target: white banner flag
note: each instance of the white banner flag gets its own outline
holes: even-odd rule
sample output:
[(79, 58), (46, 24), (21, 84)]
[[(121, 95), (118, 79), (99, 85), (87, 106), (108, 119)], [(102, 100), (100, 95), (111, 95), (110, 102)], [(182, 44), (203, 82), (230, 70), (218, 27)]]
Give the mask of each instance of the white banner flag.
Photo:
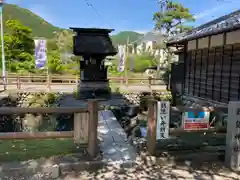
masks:
[(36, 39), (35, 41), (34, 39), (35, 45), (35, 62), (36, 68), (40, 69), (44, 68), (45, 64), (46, 66), (47, 58), (47, 41), (42, 39)]
[(125, 68), (125, 64), (126, 52), (126, 46), (124, 45), (118, 45), (118, 49), (119, 59), (118, 70), (119, 72), (123, 72)]

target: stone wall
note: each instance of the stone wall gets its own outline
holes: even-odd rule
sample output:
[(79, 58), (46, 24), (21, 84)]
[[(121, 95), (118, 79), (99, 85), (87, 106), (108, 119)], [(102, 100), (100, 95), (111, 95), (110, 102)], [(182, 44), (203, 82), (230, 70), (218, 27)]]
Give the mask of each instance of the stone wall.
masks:
[[(54, 124), (56, 124), (56, 117), (50, 116), (46, 114), (27, 114), (21, 115), (17, 114), (14, 114), (10, 115), (1, 115), (0, 118), (0, 132), (11, 132), (28, 131), (51, 130), (55, 129)], [(62, 96), (58, 93), (52, 93), (40, 92), (36, 93), (30, 92), (21, 92), (17, 93), (11, 94), (0, 99), (0, 107), (22, 107), (26, 108), (31, 107), (49, 107), (58, 106), (57, 101), (59, 97), (61, 97)]]

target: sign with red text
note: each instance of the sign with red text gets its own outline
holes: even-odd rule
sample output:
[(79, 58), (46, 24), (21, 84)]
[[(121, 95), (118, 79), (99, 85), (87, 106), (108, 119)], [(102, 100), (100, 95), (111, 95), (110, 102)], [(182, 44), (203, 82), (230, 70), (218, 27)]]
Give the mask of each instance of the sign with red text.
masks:
[(184, 112), (183, 117), (183, 122), (184, 130), (205, 130), (209, 128), (209, 120), (210, 112), (200, 112), (196, 113), (192, 112)]

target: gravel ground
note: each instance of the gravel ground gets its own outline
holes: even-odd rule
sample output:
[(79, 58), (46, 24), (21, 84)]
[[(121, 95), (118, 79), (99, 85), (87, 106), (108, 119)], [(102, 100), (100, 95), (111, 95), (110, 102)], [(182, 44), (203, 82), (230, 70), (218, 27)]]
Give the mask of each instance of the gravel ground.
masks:
[(240, 175), (223, 169), (214, 170), (214, 168), (209, 168), (209, 167), (204, 170), (199, 170), (188, 165), (189, 162), (186, 162), (186, 165), (178, 166), (174, 164), (167, 164), (159, 166), (153, 165), (145, 165), (140, 161), (134, 167), (130, 168), (121, 168), (116, 166), (112, 166), (106, 167), (95, 172), (89, 172), (73, 173), (65, 177), (62, 177), (61, 180), (162, 180), (160, 179), (167, 180), (240, 180)]
[[(56, 180), (240, 180), (240, 173), (232, 172), (228, 169), (224, 168), (222, 162), (206, 162), (200, 166), (195, 165), (189, 161), (173, 163), (165, 162), (160, 165), (156, 165), (157, 160), (153, 157), (145, 156), (138, 156), (136, 162), (135, 166), (131, 167), (127, 167), (123, 168), (118, 165), (109, 165), (95, 171), (91, 171), (73, 172), (67, 174), (69, 175), (55, 179)], [(54, 180), (45, 174), (36, 174), (33, 176), (24, 176), (20, 174), (13, 177), (1, 177), (0, 180)]]

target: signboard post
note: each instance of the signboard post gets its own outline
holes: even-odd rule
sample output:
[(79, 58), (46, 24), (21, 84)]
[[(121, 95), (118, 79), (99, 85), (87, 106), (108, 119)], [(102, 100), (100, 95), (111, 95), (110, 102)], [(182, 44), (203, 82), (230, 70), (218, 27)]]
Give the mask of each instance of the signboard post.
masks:
[(157, 121), (156, 134), (156, 138), (157, 140), (161, 139), (165, 139), (169, 138), (169, 128), (170, 112), (170, 102), (166, 101), (158, 101), (157, 104)]
[(184, 112), (183, 115), (183, 119), (182, 117), (183, 122), (183, 126), (184, 130), (207, 130), (209, 127), (209, 120), (210, 112), (199, 112), (196, 114), (193, 112)]
[(238, 102), (229, 102), (228, 109), (228, 119), (227, 126), (226, 143), (225, 162), (228, 167), (237, 170), (239, 170), (240, 164), (240, 101), (236, 101)]

